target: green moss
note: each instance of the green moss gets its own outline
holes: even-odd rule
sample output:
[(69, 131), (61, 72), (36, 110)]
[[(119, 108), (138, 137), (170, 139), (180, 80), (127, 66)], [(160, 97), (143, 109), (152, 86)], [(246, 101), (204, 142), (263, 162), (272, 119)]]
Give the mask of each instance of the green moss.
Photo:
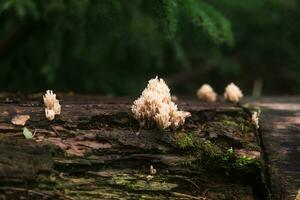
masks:
[(221, 149), (210, 141), (209, 140), (205, 140), (203, 141), (198, 143), (198, 145), (197, 145), (199, 149), (203, 151), (205, 155), (212, 157), (216, 157), (221, 155), (222, 153)]
[[(180, 163), (183, 165), (189, 166), (193, 165), (198, 166), (200, 165), (206, 167), (211, 167), (221, 169), (230, 169), (241, 168), (245, 167), (250, 164), (253, 164), (256, 160), (249, 157), (236, 157), (234, 153), (233, 148), (230, 148), (226, 150), (222, 150), (218, 145), (213, 143), (209, 140), (197, 137), (196, 133), (175, 132), (173, 140), (174, 139), (177, 147), (181, 149), (188, 149), (187, 153), (193, 158), (190, 162)], [(228, 121), (224, 123), (228, 126), (226, 127), (230, 126), (234, 127), (239, 126), (236, 122), (230, 122)]]
[(128, 185), (130, 189), (135, 190), (158, 191), (168, 191), (172, 189), (173, 188), (177, 187), (177, 184), (169, 183), (165, 182), (153, 181), (137, 180), (137, 181), (129, 185)]
[[(224, 169), (229, 171), (244, 170), (256, 170), (255, 166), (257, 159), (248, 157), (237, 157), (234, 152), (234, 148), (244, 148), (247, 150), (252, 150), (259, 151), (260, 149), (255, 138), (253, 126), (247, 113), (243, 111), (227, 115), (223, 114), (214, 116), (211, 120), (205, 121), (201, 126), (201, 133), (199, 129), (195, 131), (189, 132), (180, 131), (170, 135), (172, 144), (183, 151), (180, 152), (192, 158), (189, 162), (184, 162), (180, 164), (198, 169), (202, 168), (219, 169)], [(210, 140), (211, 134), (216, 135)]]
[(227, 161), (233, 158), (234, 156), (234, 152), (232, 146), (231, 149), (230, 147), (222, 157), (223, 162), (224, 161)]
[(260, 146), (259, 148), (258, 144), (254, 143), (244, 143), (243, 146), (245, 149), (250, 150), (256, 151), (260, 151)]
[(71, 136), (77, 136), (82, 134), (82, 132), (81, 131), (73, 130), (68, 130), (65, 135), (66, 136), (70, 137)]
[[(173, 139), (175, 143), (175, 144), (178, 148), (188, 150), (184, 152), (187, 152), (193, 159), (191, 160), (195, 160), (195, 156), (198, 160), (203, 155), (205, 155), (211, 157), (215, 157), (221, 155), (222, 153), (221, 149), (210, 141), (206, 139), (201, 138), (197, 133), (190, 132), (188, 133), (182, 132), (178, 132), (174, 134)], [(188, 165), (191, 163), (182, 163)]]
[(225, 151), (220, 149), (217, 145), (214, 144), (207, 140), (200, 144), (199, 151), (203, 152), (201, 153), (197, 152), (196, 156), (197, 158), (198, 159), (190, 164), (198, 168), (201, 167), (213, 169), (223, 169), (227, 171), (246, 170), (254, 170), (256, 169), (255, 165), (259, 166), (259, 160), (254, 158), (248, 157), (247, 156), (237, 157), (234, 152), (233, 148), (230, 148)]
[(223, 119), (225, 120), (221, 121), (222, 124), (227, 127), (237, 128), (241, 126), (235, 121), (230, 120), (226, 119)]
[(225, 154), (220, 157), (220, 166), (225, 169), (238, 169), (238, 170), (247, 168), (249, 165), (254, 164), (258, 164), (258, 160), (251, 157), (245, 156), (236, 156), (234, 153), (233, 148), (229, 148)]
[(245, 132), (252, 131), (252, 125), (249, 120), (248, 120), (241, 116), (237, 116), (239, 117), (224, 117), (221, 122), (226, 129), (234, 131), (240, 131)]
[(235, 163), (234, 163), (237, 168), (243, 167), (247, 167), (246, 166), (251, 164), (255, 164), (257, 160), (253, 158), (247, 156), (243, 156), (241, 157), (237, 157), (235, 161)]
[(174, 140), (176, 144), (177, 147), (181, 149), (191, 149), (190, 154), (195, 154), (195, 152), (200, 151), (201, 151), (206, 154), (212, 156), (216, 156), (222, 153), (221, 152), (221, 151), (219, 147), (218, 147), (210, 141), (196, 136), (196, 133), (191, 132), (189, 133), (182, 132), (178, 132), (174, 134)]
[(129, 190), (142, 191), (168, 191), (172, 189), (173, 188), (177, 187), (177, 184), (166, 182), (160, 179), (159, 175), (154, 176), (152, 180), (147, 180), (147, 179), (146, 175), (135, 175), (135, 176), (131, 174), (117, 174), (112, 177), (110, 181), (110, 184), (112, 184), (124, 187)]
[(195, 138), (192, 133), (178, 132), (176, 134), (175, 132), (174, 139), (176, 144), (179, 148), (183, 149), (191, 147), (195, 147), (195, 143), (194, 145), (196, 139)]

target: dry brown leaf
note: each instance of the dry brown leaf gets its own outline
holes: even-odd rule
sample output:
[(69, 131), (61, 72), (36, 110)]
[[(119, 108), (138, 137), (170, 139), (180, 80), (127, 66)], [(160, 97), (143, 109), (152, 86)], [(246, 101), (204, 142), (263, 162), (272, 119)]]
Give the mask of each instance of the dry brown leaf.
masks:
[(17, 115), (13, 117), (11, 121), (14, 125), (19, 125), (24, 126), (26, 123), (28, 119), (29, 121), (30, 117), (29, 115)]

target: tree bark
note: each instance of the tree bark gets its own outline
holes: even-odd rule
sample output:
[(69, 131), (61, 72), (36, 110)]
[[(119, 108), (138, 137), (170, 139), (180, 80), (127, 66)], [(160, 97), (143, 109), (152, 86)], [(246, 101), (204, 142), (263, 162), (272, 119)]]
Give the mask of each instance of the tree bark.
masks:
[[(241, 106), (223, 102), (206, 103), (190, 98), (179, 98), (178, 104), (179, 108), (191, 112), (193, 117), (188, 118), (184, 126), (176, 131), (168, 130), (161, 131), (154, 127), (147, 129), (140, 128), (137, 121), (131, 116), (130, 108), (133, 100), (125, 98), (111, 98), (92, 96), (78, 96), (58, 95), (62, 108), (61, 114), (52, 121), (48, 121), (45, 117), (41, 94), (25, 97), (2, 94), (0, 98), (0, 199), (219, 199), (264, 199), (268, 193), (264, 182), (264, 162), (257, 129), (251, 122), (251, 114), (249, 110)], [(25, 139), (23, 133), (23, 126), (14, 125), (10, 120), (17, 115), (29, 115), (30, 117), (25, 126), (34, 134), (33, 139)], [(155, 169), (150, 172), (150, 165)]]

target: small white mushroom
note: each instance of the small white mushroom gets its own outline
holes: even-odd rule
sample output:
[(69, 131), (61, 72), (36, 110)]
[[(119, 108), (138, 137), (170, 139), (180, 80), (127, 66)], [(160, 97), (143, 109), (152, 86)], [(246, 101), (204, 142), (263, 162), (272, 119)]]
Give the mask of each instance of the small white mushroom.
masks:
[(224, 96), (225, 99), (232, 102), (239, 102), (242, 97), (243, 97), (243, 93), (242, 92), (234, 83), (230, 83), (225, 89)]
[(171, 101), (176, 102), (178, 101), (178, 97), (175, 95), (171, 95)]
[(51, 121), (52, 120), (54, 119), (55, 115), (59, 115), (61, 112), (61, 106), (56, 98), (56, 94), (54, 94), (52, 90), (47, 90), (46, 94), (43, 96), (43, 100), (46, 108), (45, 109), (45, 114), (47, 119)]
[(300, 200), (300, 189), (298, 189), (298, 192), (296, 197), (295, 200)]
[(255, 125), (258, 130), (259, 126), (259, 113), (256, 111), (255, 110), (252, 114), (251, 120), (254, 125)]
[(45, 109), (45, 114), (47, 119), (51, 121), (55, 118), (55, 114), (54, 110), (53, 110), (46, 108)]
[(198, 89), (197, 93), (197, 97), (202, 100), (209, 102), (215, 102), (217, 98), (217, 94), (216, 93), (213, 89), (209, 84), (204, 84)]
[(158, 172), (157, 171), (151, 164), (150, 166), (150, 175), (154, 175)]

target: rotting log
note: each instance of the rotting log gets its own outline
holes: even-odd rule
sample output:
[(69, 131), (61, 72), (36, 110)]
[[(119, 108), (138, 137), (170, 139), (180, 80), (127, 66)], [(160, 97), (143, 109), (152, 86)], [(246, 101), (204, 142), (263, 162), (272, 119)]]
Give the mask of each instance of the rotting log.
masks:
[[(240, 106), (224, 102), (206, 103), (197, 100), (181, 99), (177, 102), (180, 108), (192, 112), (192, 117), (188, 118), (183, 128), (175, 131), (168, 130), (162, 131), (155, 129), (140, 129), (137, 122), (132, 116), (130, 110), (132, 100), (125, 98), (109, 98), (103, 97), (58, 95), (62, 108), (62, 113), (50, 122), (45, 117), (41, 94), (27, 97), (2, 94), (0, 98), (0, 200), (17, 199), (167, 199), (241, 199), (245, 200), (260, 199), (265, 199), (268, 191), (264, 182), (265, 170), (262, 152), (257, 130), (251, 122), (251, 114), (249, 110)], [(34, 133), (33, 139), (25, 139), (22, 133), (24, 127), (11, 124), (13, 116), (24, 114), (31, 116), (25, 126)], [(149, 169), (151, 165), (157, 170), (155, 174), (150, 175)]]

